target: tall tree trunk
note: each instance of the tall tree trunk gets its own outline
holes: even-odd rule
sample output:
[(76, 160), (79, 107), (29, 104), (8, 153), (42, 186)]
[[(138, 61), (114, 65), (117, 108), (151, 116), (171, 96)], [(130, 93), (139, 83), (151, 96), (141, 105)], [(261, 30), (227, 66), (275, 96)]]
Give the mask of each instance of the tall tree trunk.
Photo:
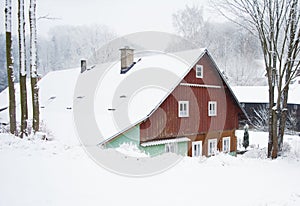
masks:
[(19, 46), (20, 76), (20, 93), (21, 113), (21, 137), (22, 139), (24, 135), (28, 136), (27, 126), (28, 116), (27, 99), (26, 78), (26, 62), (25, 41), (25, 27), (24, 6), (24, 0), (18, 0), (18, 24), (19, 42)]
[[(269, 136), (268, 143), (268, 153), (267, 155), (270, 159), (273, 146), (273, 110), (274, 94), (274, 87), (272, 85), (272, 78), (270, 77), (268, 77), (269, 93), (269, 110), (268, 129)], [(268, 75), (272, 75), (271, 73), (271, 69), (268, 69)]]
[(273, 159), (277, 158), (278, 154), (278, 122), (278, 115), (280, 112), (280, 98), (281, 94), (279, 92), (277, 99), (277, 101), (276, 106), (275, 106), (272, 108), (273, 116), (272, 135), (273, 139), (272, 152), (272, 156), (271, 154), (272, 159)]
[(12, 50), (11, 25), (11, 0), (6, 0), (5, 15), (5, 19), (6, 39), (6, 51), (7, 71), (8, 84), (9, 100), (9, 113), (10, 129), (10, 133), (16, 135), (17, 135), (16, 124), (16, 108), (15, 97), (14, 78), (13, 61), (12, 54)]
[(279, 151), (282, 151), (283, 139), (286, 125), (288, 110), (288, 104), (287, 106), (288, 96), (289, 87), (288, 85), (284, 88), (283, 93), (283, 98), (282, 107), (283, 109), (281, 113), (279, 126), (278, 139), (278, 147)]
[(298, 0), (294, 0), (291, 5), (291, 11), (290, 18), (291, 20), (289, 29), (290, 31), (288, 49), (288, 53), (286, 58), (286, 62), (284, 66), (286, 70), (285, 81), (285, 86), (282, 92), (283, 93), (282, 98), (283, 98), (282, 102), (282, 106), (283, 110), (280, 119), (280, 123), (278, 141), (278, 146), (280, 151), (282, 150), (283, 140), (286, 124), (288, 112), (288, 103), (289, 85), (292, 78), (296, 73), (297, 70), (296, 67), (293, 73), (293, 69), (295, 65), (295, 61), (290, 61), (294, 59), (297, 59), (298, 54), (299, 42), (300, 35), (299, 26), (297, 32), (297, 26), (299, 21), (299, 17), (297, 17), (297, 12), (299, 12), (298, 5)]
[(37, 70), (37, 41), (36, 20), (36, 0), (30, 0), (29, 18), (30, 24), (30, 62), (31, 82), (32, 99), (33, 117), (33, 128), (34, 132), (38, 131), (39, 129), (39, 101), (38, 96), (39, 88), (37, 84), (38, 77)]

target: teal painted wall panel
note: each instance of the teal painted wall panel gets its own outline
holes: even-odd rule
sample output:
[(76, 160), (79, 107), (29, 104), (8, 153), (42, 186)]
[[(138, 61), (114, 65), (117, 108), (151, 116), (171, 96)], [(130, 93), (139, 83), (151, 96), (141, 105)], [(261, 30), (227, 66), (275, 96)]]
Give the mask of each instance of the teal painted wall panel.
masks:
[[(150, 156), (152, 157), (155, 156), (160, 155), (164, 153), (165, 153), (165, 145), (163, 144), (159, 144), (161, 145), (157, 145), (146, 147), (140, 147), (140, 149)], [(187, 155), (188, 147), (188, 143), (186, 142), (179, 142), (177, 146), (177, 154), (183, 155), (183, 156)]]
[[(151, 146), (145, 147), (140, 146), (140, 129), (139, 125), (137, 125), (118, 137), (106, 144), (106, 148), (117, 148), (124, 143), (134, 144), (143, 152), (151, 157), (163, 154), (165, 151), (165, 144)], [(187, 155), (188, 148), (188, 143), (186, 142), (182, 142), (178, 143), (177, 151), (179, 151), (177, 153), (181, 155)]]
[[(141, 147), (140, 145), (139, 149), (143, 151), (150, 156), (155, 156), (160, 155), (164, 153), (165, 153), (165, 144), (161, 144), (159, 145), (150, 146), (146, 147)], [(177, 154), (183, 155), (183, 156), (187, 155), (188, 147), (188, 143), (186, 142), (179, 142), (177, 146)]]
[(106, 145), (107, 148), (117, 148), (124, 143), (132, 143), (138, 145), (139, 145), (140, 137), (140, 129), (139, 125), (137, 125), (126, 132), (120, 135), (116, 138), (107, 144)]
[(163, 144), (161, 145), (157, 145), (145, 147), (141, 147), (140, 146), (141, 150), (146, 151), (144, 152), (150, 156), (156, 156), (164, 153), (165, 151), (165, 145)]
[(182, 142), (178, 143), (178, 154), (183, 155), (183, 156), (187, 155), (188, 149), (188, 142)]

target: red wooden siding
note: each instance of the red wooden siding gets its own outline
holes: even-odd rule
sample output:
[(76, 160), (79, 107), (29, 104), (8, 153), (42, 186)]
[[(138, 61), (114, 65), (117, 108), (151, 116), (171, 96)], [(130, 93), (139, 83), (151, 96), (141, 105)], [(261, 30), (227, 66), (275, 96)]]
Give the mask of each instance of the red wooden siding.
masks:
[[(200, 134), (205, 134), (217, 131), (223, 131), (232, 130), (238, 127), (238, 115), (241, 111), (230, 92), (220, 77), (209, 56), (206, 53), (197, 63), (203, 65), (204, 78), (196, 78), (195, 67), (189, 72), (182, 82), (184, 83), (219, 86), (222, 88), (212, 88), (194, 87), (178, 85), (169, 97), (160, 105), (159, 109), (152, 114), (151, 117), (140, 125), (141, 133), (140, 132), (141, 142), (150, 141), (150, 140), (176, 137), (181, 136), (189, 136), (192, 140), (197, 138)], [(178, 117), (178, 101), (189, 101), (189, 117)], [(209, 117), (208, 114), (208, 101), (217, 101), (217, 116)]]
[[(236, 151), (237, 145), (237, 140), (235, 134), (235, 130), (227, 130), (225, 131), (213, 131), (209, 133), (201, 134), (192, 137), (192, 138), (189, 136), (193, 141), (202, 141), (202, 154), (204, 155), (208, 155), (208, 140), (210, 139), (214, 139), (216, 138), (218, 143), (217, 144), (217, 149), (220, 151), (222, 151), (222, 141), (223, 137), (231, 137), (230, 140), (230, 152)], [(191, 156), (192, 156), (192, 144), (191, 140), (188, 144), (188, 155)]]

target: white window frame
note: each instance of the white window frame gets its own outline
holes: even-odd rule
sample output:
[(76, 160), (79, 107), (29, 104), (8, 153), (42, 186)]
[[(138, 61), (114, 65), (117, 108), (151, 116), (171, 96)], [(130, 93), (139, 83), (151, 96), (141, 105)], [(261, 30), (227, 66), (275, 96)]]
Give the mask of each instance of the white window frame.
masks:
[(168, 153), (177, 153), (178, 149), (178, 143), (177, 142), (173, 142), (171, 143), (166, 143), (165, 146), (165, 152)]
[(223, 137), (222, 142), (222, 151), (225, 152), (230, 152), (230, 148), (231, 150), (230, 145), (230, 137)]
[[(189, 101), (179, 101), (178, 104), (178, 117), (189, 117)], [(186, 111), (182, 110), (184, 111), (181, 111), (181, 105), (186, 105)]]
[(209, 156), (212, 155), (216, 154), (217, 150), (217, 138), (213, 138), (215, 139), (209, 139), (208, 142), (208, 154)]
[(192, 157), (198, 157), (203, 155), (202, 150), (202, 141), (195, 141), (193, 142), (192, 143)]
[[(217, 102), (215, 101), (209, 101), (208, 104), (208, 116), (217, 116)], [(212, 110), (211, 108), (212, 106)]]
[[(198, 65), (197, 63), (196, 68), (196, 78), (203, 78), (203, 65)], [(200, 73), (202, 75), (197, 75)]]

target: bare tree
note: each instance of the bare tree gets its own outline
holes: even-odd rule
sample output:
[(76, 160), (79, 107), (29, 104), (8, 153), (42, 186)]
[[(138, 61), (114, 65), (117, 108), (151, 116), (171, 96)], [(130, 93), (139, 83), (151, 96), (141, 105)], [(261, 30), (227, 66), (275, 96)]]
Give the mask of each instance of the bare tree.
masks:
[(11, 14), (12, 9), (12, 5), (11, 0), (6, 0), (5, 15), (5, 19), (6, 39), (6, 52), (7, 72), (8, 83), (9, 99), (9, 109), (10, 129), (10, 133), (17, 135), (16, 134), (16, 108), (15, 97), (14, 78), (13, 62), (12, 51), (12, 39), (11, 35), (12, 23), (11, 25), (12, 17), (12, 12)]
[[(264, 58), (265, 67), (269, 90), (269, 132), (268, 157), (276, 158), (278, 154), (278, 148), (281, 148), (287, 117), (287, 103), (289, 87), (289, 83), (295, 75), (300, 63), (298, 60), (299, 56), (299, 45), (300, 29), (299, 20), (300, 16), (299, 11), (299, 0), (279, 0), (275, 1), (271, 0), (222, 0), (215, 4), (219, 11), (225, 16), (236, 23), (252, 32), (257, 36), (260, 42)], [(274, 95), (277, 90), (277, 97)]]
[(252, 124), (254, 127), (255, 128), (261, 131), (268, 131), (269, 112), (267, 105), (260, 105), (257, 109), (253, 109), (254, 114), (255, 114), (252, 120)]
[[(300, 44), (299, 46), (300, 36), (300, 17), (299, 6), (300, 2), (297, 0), (292, 0), (288, 6), (289, 10), (288, 11), (288, 16), (286, 20), (287, 22), (285, 28), (287, 32), (287, 36), (283, 39), (287, 42), (286, 45), (286, 54), (280, 54), (283, 55), (279, 58), (279, 62), (282, 68), (279, 72), (280, 77), (277, 77), (276, 81), (279, 82), (278, 90), (277, 109), (281, 109), (279, 119), (279, 129), (278, 140), (279, 148), (282, 149), (283, 141), (283, 137), (285, 129), (287, 119), (288, 111), (287, 106), (289, 89), (289, 85), (292, 79), (296, 77), (298, 69), (300, 64), (299, 58)], [(282, 101), (280, 105), (279, 104), (280, 99)]]
[[(183, 10), (179, 10), (173, 14), (173, 26), (179, 34), (191, 42), (197, 47), (205, 47), (209, 49), (216, 59), (221, 69), (226, 73), (231, 84), (236, 85), (249, 85), (253, 84), (258, 85), (264, 85), (265, 83), (264, 79), (262, 80), (263, 67), (259, 64), (257, 64), (257, 58), (261, 56), (260, 52), (254, 49), (258, 47), (259, 43), (255, 37), (248, 31), (238, 26), (231, 22), (211, 22), (203, 19), (203, 12), (201, 7), (193, 6), (186, 6)], [(172, 42), (172, 47), (180, 49), (186, 49), (189, 44), (186, 42), (180, 42), (180, 44)]]
[(26, 62), (25, 41), (25, 27), (24, 6), (24, 0), (18, 0), (18, 23), (19, 49), (19, 53), (20, 81), (20, 92), (21, 112), (21, 137), (22, 139), (24, 135), (27, 135), (27, 126), (28, 116), (27, 99), (26, 78)]
[(180, 10), (173, 14), (173, 25), (179, 33), (181, 35), (190, 40), (198, 41), (197, 42), (197, 43), (201, 42), (200, 40), (201, 36), (202, 35), (200, 35), (203, 30), (204, 23), (203, 16), (203, 9), (195, 5), (193, 6), (189, 6), (187, 4), (184, 10)]
[(295, 134), (295, 133), (297, 130), (297, 125), (299, 121), (298, 117), (297, 119), (297, 114), (295, 110), (292, 110), (288, 113), (287, 118), (287, 122), (286, 126), (288, 130), (291, 130), (289, 131), (293, 134)]
[[(104, 50), (105, 55), (99, 55), (100, 53), (103, 54), (103, 50), (102, 46), (106, 43), (115, 38), (116, 36), (112, 30), (108, 27), (103, 25), (79, 26), (71, 26), (65, 25), (63, 26), (55, 26), (49, 30), (49, 40), (43, 42), (43, 39), (39, 39), (39, 57), (41, 65), (47, 70), (57, 70), (75, 67), (77, 67), (78, 63), (78, 59), (83, 58), (83, 57), (88, 58), (88, 62), (92, 64), (98, 63), (102, 63), (107, 61), (111, 61), (116, 58), (111, 56), (113, 49), (108, 47)], [(98, 52), (100, 48), (102, 52)]]
[(30, 63), (31, 83), (32, 98), (33, 118), (33, 128), (34, 132), (38, 131), (39, 129), (39, 101), (38, 96), (39, 88), (37, 84), (38, 77), (37, 70), (37, 40), (36, 19), (36, 0), (30, 0), (29, 18), (30, 24)]

